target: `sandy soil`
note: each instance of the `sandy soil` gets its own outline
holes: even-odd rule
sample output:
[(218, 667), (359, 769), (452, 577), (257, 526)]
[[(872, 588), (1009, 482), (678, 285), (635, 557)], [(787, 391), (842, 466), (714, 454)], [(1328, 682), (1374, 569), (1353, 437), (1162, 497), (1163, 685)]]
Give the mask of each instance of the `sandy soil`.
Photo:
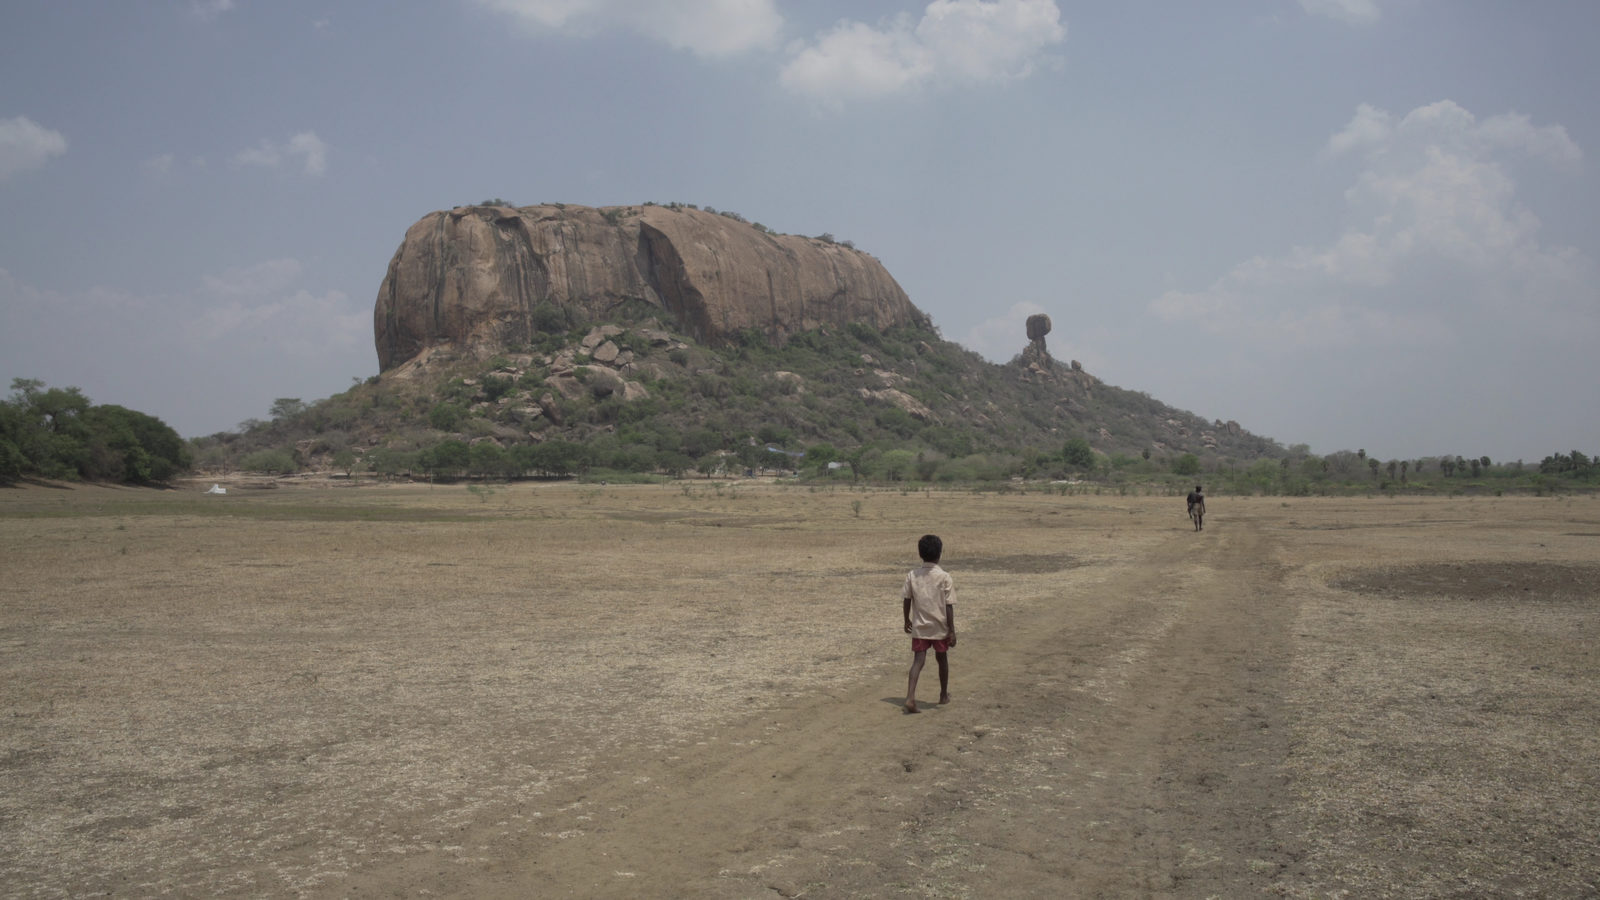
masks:
[[(1594, 499), (1316, 500), (1210, 497), (1206, 531), (1194, 534), (1179, 498), (809, 490), (799, 486), (596, 486), (245, 488), (227, 494), (29, 487), (0, 493), (0, 893), (14, 898), (113, 895), (882, 897), (1593, 896), (1600, 891), (1600, 650), (1600, 502)], [(940, 532), (957, 585), (961, 644), (952, 654), (954, 703), (939, 707), (933, 666), (922, 675), (923, 716), (901, 715), (909, 654), (896, 593), (921, 532)]]

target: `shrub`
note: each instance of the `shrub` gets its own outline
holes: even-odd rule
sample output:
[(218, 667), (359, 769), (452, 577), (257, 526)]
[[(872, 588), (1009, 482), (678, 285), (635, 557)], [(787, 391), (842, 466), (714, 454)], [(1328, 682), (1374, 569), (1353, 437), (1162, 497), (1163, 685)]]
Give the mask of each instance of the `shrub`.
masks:
[(8, 440), (0, 439), (0, 484), (12, 484), (21, 479), (22, 475), (24, 459), (20, 451), (15, 444)]
[(428, 415), (429, 425), (440, 431), (449, 432), (456, 431), (460, 423), (467, 415), (467, 411), (460, 405), (448, 402), (441, 402), (432, 407)]
[(1063, 447), (1062, 458), (1066, 465), (1076, 470), (1083, 471), (1094, 468), (1095, 462), (1094, 453), (1088, 442), (1082, 438), (1074, 438), (1067, 441)]
[(461, 472), (470, 465), (471, 459), (469, 446), (461, 441), (452, 439), (443, 441), (420, 452), (418, 456), (418, 465), (429, 474), (449, 474)]
[(561, 308), (545, 301), (535, 306), (530, 317), (530, 322), (536, 331), (547, 334), (557, 334), (564, 333), (570, 325), (569, 318)]
[(486, 441), (470, 446), (468, 467), (470, 472), (476, 475), (500, 475), (508, 473), (508, 467), (511, 462), (503, 448), (491, 442)]
[(243, 457), (238, 464), (241, 470), (272, 475), (294, 473), (299, 467), (289, 450), (275, 448), (255, 451)]

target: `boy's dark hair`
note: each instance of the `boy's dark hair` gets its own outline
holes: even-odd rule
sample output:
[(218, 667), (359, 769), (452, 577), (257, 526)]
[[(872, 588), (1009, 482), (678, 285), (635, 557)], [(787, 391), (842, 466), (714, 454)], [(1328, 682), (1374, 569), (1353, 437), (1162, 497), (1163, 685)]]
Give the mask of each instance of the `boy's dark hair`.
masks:
[(927, 534), (918, 539), (918, 551), (922, 560), (926, 562), (935, 563), (939, 561), (942, 555), (942, 541), (937, 535)]

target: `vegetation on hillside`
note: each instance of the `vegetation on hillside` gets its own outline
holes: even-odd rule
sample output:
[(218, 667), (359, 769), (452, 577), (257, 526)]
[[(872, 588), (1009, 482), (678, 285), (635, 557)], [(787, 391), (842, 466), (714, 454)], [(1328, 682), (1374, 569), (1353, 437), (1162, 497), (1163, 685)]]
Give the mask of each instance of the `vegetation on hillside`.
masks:
[[(663, 328), (642, 305), (620, 314), (603, 333), (595, 323), (571, 323), (553, 310), (535, 311), (548, 327), (539, 341), (490, 359), (440, 352), (313, 404), (285, 397), (273, 404), (269, 417), (194, 442), (197, 465), (210, 470), (285, 473), (308, 469), (400, 476), (487, 478), (578, 475), (605, 478), (789, 472), (817, 479), (932, 484), (1006, 483), (1015, 478), (1076, 482), (1126, 489), (1176, 491), (1199, 479), (1216, 491), (1297, 495), (1385, 491), (1553, 490), (1593, 483), (1592, 465), (1537, 480), (1534, 468), (1444, 457), (1381, 463), (1360, 451), (1317, 456), (1162, 404), (1142, 393), (1115, 388), (1059, 362), (1044, 373), (1021, 359), (997, 366), (923, 328), (880, 330), (858, 325), (801, 333), (779, 346), (751, 331), (724, 347), (704, 347)], [(602, 341), (618, 356), (600, 362)]]
[(75, 387), (49, 388), (35, 379), (14, 379), (11, 398), (0, 402), (0, 484), (12, 484), (26, 477), (142, 484), (163, 483), (190, 467), (190, 448), (173, 429), (154, 416), (115, 405), (95, 405)]
[(491, 360), (435, 353), (417, 370), (398, 369), (313, 405), (288, 397), (273, 405), (272, 418), (196, 441), (197, 462), (204, 468), (283, 472), (306, 467), (451, 476), (558, 475), (593, 471), (679, 473), (807, 468), (831, 464), (853, 478), (963, 482), (1026, 477), (1065, 477), (1094, 469), (1094, 455), (1063, 456), (1069, 438), (1105, 454), (1153, 449), (1157, 465), (1187, 452), (1255, 458), (1284, 452), (1274, 442), (1162, 405), (1145, 395), (1109, 386), (1062, 365), (1060, 382), (1031, 375), (1019, 364), (996, 366), (924, 328), (906, 327), (882, 331), (862, 325), (804, 332), (777, 346), (757, 332), (746, 332), (724, 347), (710, 348), (665, 331), (643, 306), (617, 318), (603, 338), (620, 357), (600, 363), (594, 323), (568, 323), (556, 315), (534, 315), (552, 326), (536, 345), (509, 348)]

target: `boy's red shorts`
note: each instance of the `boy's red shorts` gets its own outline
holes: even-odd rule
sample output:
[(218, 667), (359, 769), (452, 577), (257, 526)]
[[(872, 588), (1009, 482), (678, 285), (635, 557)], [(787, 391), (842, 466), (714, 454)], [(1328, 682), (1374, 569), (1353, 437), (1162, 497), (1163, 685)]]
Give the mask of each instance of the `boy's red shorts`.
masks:
[(931, 648), (937, 653), (946, 653), (950, 649), (947, 640), (941, 639), (936, 640), (912, 638), (912, 649), (913, 653), (923, 652)]

